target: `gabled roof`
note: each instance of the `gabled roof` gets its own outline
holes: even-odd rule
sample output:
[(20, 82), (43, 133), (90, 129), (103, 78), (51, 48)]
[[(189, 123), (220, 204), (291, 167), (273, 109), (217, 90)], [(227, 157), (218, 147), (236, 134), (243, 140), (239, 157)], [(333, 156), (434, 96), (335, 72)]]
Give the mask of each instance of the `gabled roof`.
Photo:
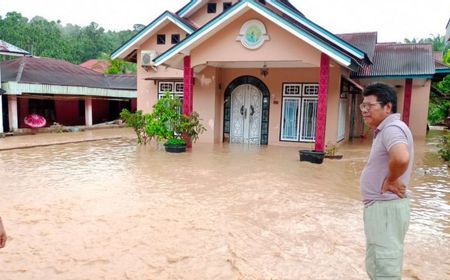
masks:
[[(207, 3), (207, 0), (191, 0), (184, 6), (179, 10), (175, 13), (181, 17), (185, 17), (191, 14), (196, 11), (196, 10), (202, 6), (202, 4)], [(275, 0), (282, 3), (284, 3), (283, 4), (299, 13), (303, 16), (303, 14), (293, 5), (287, 0)]]
[(337, 36), (354, 46), (365, 52), (370, 60), (371, 61), (373, 61), (374, 54), (375, 50), (375, 46), (377, 43), (377, 32), (366, 32), (362, 33), (354, 33), (340, 34), (336, 34), (336, 37)]
[(388, 78), (411, 78), (432, 77), (435, 72), (435, 68), (431, 44), (409, 44), (387, 43), (380, 43), (375, 46), (374, 56), (372, 65), (359, 68), (357, 72), (353, 72), (351, 76), (361, 78), (379, 77)]
[(162, 27), (166, 25), (169, 21), (173, 23), (182, 29), (187, 33), (192, 33), (196, 29), (191, 23), (168, 11), (166, 11), (163, 13), (130, 39), (117, 49), (111, 53), (111, 59), (121, 58), (125, 58), (130, 54), (144, 42)]
[(62, 60), (49, 58), (29, 57), (28, 56), (6, 61), (0, 63), (2, 76), (1, 77), (2, 82), (13, 82), (31, 84), (37, 84), (86, 87), (97, 88), (127, 90), (136, 90), (136, 75), (105, 75)]
[(0, 40), (0, 55), (4, 55), (17, 56), (29, 55), (29, 52), (26, 51), (7, 42), (2, 40)]
[[(202, 42), (210, 37), (226, 25), (226, 23), (239, 16), (249, 10), (253, 10), (270, 20), (295, 36), (301, 39), (315, 48), (328, 55), (340, 64), (346, 66), (351, 66), (353, 57), (361, 60), (367, 57), (365, 53), (303, 17), (304, 16), (280, 2), (271, 0), (266, 0), (282, 11), (285, 15), (281, 16), (274, 12), (255, 0), (242, 0), (200, 28), (184, 40), (157, 57), (154, 61), (157, 66), (166, 62), (180, 52), (188, 52)], [(287, 20), (286, 15), (295, 19), (296, 20)], [(297, 22), (301, 25), (296, 24)]]

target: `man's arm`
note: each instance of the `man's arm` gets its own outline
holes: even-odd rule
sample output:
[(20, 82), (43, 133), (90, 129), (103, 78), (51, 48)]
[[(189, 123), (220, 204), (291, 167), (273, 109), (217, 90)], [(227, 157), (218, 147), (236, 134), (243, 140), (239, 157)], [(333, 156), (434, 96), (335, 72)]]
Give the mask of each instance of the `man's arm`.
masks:
[(399, 143), (392, 146), (389, 151), (389, 172), (383, 184), (381, 193), (388, 191), (392, 192), (396, 194), (402, 198), (405, 196), (405, 192), (406, 188), (400, 180), (400, 176), (404, 174), (408, 167), (410, 157), (407, 145), (403, 143)]
[(6, 233), (4, 229), (4, 227), (2, 223), (1, 216), (0, 218), (0, 248), (3, 248), (5, 246), (7, 238)]

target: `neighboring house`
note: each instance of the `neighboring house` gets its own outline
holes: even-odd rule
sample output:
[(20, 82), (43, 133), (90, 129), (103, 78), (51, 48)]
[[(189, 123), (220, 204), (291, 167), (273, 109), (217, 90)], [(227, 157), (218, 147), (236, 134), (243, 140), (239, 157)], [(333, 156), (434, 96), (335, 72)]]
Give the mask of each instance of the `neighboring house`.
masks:
[[(2, 40), (0, 40), (0, 55), (9, 56), (23, 56), (28, 55), (30, 54), (26, 51), (6, 42)], [(6, 99), (3, 95), (6, 91), (2, 89), (2, 85), (1, 81), (2, 81), (1, 75), (2, 77), (1, 66), (0, 69), (0, 133), (4, 133), (4, 125), (3, 127), (4, 120), (8, 118), (7, 111), (8, 106), (6, 102), (3, 102), (3, 99), (7, 100)]]
[(287, 0), (228, 0), (192, 0), (176, 13), (164, 12), (114, 52), (112, 58), (119, 58), (138, 63), (137, 79), (138, 109), (148, 112), (164, 92), (169, 91), (183, 99), (183, 110), (187, 114), (197, 110), (208, 130), (199, 138), (200, 142), (216, 143), (220, 142), (302, 146), (322, 150), (327, 142), (332, 144), (348, 139), (361, 136), (364, 132), (360, 110), (362, 87), (374, 81), (382, 81), (395, 87), (398, 94), (398, 107), (405, 122), (409, 124), (415, 137), (424, 137), (426, 132), (430, 79), (436, 74), (431, 45), (378, 43), (376, 32), (335, 35), (308, 19)]
[(80, 66), (85, 68), (90, 69), (103, 74), (111, 65), (111, 63), (110, 62), (106, 60), (90, 59), (80, 64)]
[(120, 111), (124, 108), (135, 110), (136, 90), (136, 75), (105, 75), (62, 60), (26, 56), (13, 60), (5, 61), (0, 63), (1, 75), (1, 87), (5, 92), (2, 97), (3, 101), (3, 110), (7, 113), (3, 123), (6, 131), (15, 131), (20, 128), (25, 128), (24, 117), (29, 114), (36, 113), (46, 117), (48, 127), (55, 122), (64, 125), (83, 125), (90, 126), (97, 123), (109, 121), (119, 118)]

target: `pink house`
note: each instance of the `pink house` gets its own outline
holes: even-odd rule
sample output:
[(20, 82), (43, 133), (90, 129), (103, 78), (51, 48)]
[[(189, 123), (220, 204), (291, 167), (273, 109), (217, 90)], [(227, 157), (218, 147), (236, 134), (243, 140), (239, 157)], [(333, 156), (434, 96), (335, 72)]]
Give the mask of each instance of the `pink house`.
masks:
[(427, 122), (427, 112), (431, 78), (436, 73), (430, 45), (414, 45), (377, 43), (377, 32), (334, 35), (304, 16), (300, 11), (286, 0), (208, 0), (192, 0), (175, 13), (166, 11), (154, 20), (112, 54), (112, 58), (121, 58), (138, 64), (137, 84), (138, 100), (137, 108), (149, 113), (160, 96), (166, 91), (183, 98), (184, 113), (189, 114), (194, 110), (198, 111), (208, 131), (200, 137), (199, 142), (215, 143), (222, 142), (270, 145), (292, 145), (323, 150), (326, 143), (333, 144), (365, 134), (358, 105), (362, 99), (360, 94), (363, 86), (374, 81), (381, 81), (394, 85), (397, 90), (399, 102), (398, 107), (416, 137), (425, 137)]

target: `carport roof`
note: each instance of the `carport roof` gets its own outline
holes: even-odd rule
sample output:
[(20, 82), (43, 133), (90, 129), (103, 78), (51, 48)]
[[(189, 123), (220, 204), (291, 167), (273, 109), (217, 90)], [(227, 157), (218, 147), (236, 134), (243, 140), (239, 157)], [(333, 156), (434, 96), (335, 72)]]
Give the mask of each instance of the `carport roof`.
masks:
[(50, 58), (28, 57), (22, 57), (17, 59), (1, 62), (0, 64), (2, 76), (1, 75), (2, 82), (14, 82), (32, 84), (45, 84), (50, 85), (73, 86), (108, 89), (129, 90), (136, 90), (136, 75), (105, 75), (89, 69), (64, 61)]

